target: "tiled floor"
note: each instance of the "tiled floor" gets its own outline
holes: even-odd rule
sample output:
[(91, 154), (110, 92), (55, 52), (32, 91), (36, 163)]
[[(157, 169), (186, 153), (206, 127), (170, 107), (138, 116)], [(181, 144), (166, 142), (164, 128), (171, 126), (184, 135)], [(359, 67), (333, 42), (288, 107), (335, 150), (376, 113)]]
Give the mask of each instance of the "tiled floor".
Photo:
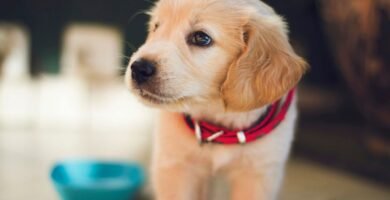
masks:
[[(128, 134), (118, 134), (114, 136), (105, 134), (89, 135), (91, 134), (48, 133), (8, 132), (2, 131), (0, 134), (0, 200), (53, 200), (58, 199), (51, 185), (49, 178), (49, 170), (55, 160), (72, 157), (96, 157), (110, 159), (122, 159), (127, 160), (131, 159), (146, 163), (148, 151), (144, 148), (134, 146), (135, 142), (133, 137)], [(281, 196), (282, 200), (390, 200), (390, 191), (389, 186), (380, 185), (361, 178), (332, 169), (317, 165), (306, 160), (293, 158), (288, 165), (285, 183)], [(227, 193), (224, 188), (217, 190), (215, 199), (226, 199)], [(144, 153), (138, 154), (130, 154), (137, 148)]]

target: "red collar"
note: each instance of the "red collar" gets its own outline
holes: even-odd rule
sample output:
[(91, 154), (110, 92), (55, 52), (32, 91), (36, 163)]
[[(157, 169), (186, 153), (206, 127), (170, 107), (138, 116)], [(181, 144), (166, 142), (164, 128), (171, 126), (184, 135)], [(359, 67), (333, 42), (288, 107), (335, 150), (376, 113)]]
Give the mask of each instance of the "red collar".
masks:
[(201, 121), (196, 121), (187, 116), (184, 117), (187, 125), (192, 129), (200, 143), (209, 142), (213, 143), (228, 144), (243, 144), (248, 143), (254, 141), (259, 138), (268, 134), (282, 121), (283, 121), (295, 95), (295, 89), (290, 90), (284, 103), (280, 107), (281, 99), (269, 106), (265, 115), (259, 120), (257, 124), (246, 130), (231, 130), (211, 124), (207, 122)]

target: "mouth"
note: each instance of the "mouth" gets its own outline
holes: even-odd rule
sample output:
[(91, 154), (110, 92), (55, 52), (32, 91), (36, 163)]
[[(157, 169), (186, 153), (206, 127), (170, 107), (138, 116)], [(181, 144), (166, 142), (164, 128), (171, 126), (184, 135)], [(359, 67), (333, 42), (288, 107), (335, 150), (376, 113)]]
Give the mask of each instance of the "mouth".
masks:
[(162, 105), (171, 104), (180, 102), (186, 98), (184, 97), (175, 97), (162, 94), (158, 94), (150, 92), (146, 90), (141, 89), (137, 89), (137, 93), (145, 100), (153, 104)]

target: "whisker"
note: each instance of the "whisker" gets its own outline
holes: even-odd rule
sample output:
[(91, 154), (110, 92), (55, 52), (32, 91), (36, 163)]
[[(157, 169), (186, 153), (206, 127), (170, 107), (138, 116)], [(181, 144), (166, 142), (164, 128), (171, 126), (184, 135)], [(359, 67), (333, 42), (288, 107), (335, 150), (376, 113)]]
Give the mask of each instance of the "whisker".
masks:
[(142, 14), (147, 15), (148, 10), (146, 9), (142, 10), (140, 10), (136, 12), (128, 19), (127, 24), (129, 24), (138, 16)]
[(132, 58), (130, 56), (122, 55), (119, 57), (122, 59), (130, 60)]
[(124, 42), (126, 45), (126, 46), (130, 48), (132, 52), (136, 51), (137, 47), (136, 49), (135, 45), (128, 41), (124, 41)]

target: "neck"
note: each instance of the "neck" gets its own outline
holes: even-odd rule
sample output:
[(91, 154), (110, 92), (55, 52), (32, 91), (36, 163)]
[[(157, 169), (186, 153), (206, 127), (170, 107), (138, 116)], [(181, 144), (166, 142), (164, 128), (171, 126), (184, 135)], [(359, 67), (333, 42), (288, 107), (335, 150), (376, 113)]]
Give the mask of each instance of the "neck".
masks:
[(260, 116), (266, 112), (266, 106), (246, 112), (226, 112), (224, 107), (222, 103), (208, 103), (207, 106), (202, 105), (198, 107), (197, 106), (193, 107), (186, 113), (190, 115), (193, 119), (201, 121), (206, 121), (210, 123), (225, 127), (229, 129), (242, 130), (250, 127), (258, 120)]

